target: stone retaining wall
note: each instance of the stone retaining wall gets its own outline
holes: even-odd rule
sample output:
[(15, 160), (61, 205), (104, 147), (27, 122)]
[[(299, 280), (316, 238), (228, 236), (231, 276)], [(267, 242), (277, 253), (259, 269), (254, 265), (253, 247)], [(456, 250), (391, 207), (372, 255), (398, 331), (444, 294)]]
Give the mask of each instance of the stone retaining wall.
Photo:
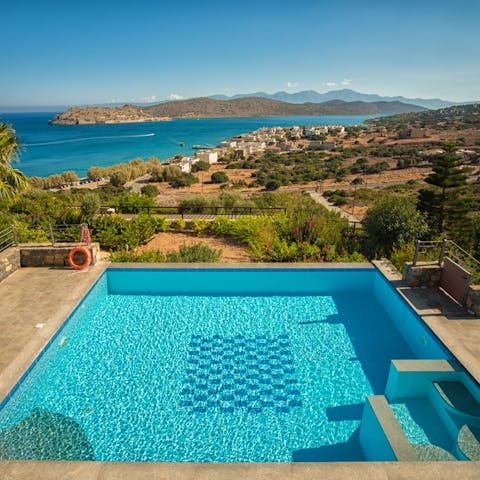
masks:
[[(68, 254), (73, 247), (78, 246), (78, 244), (64, 244), (52, 246), (51, 244), (26, 244), (20, 245), (20, 262), (22, 267), (47, 267), (51, 266), (64, 267), (62, 266), (68, 267)], [(99, 251), (99, 243), (93, 243), (88, 247), (92, 257), (92, 264), (96, 264)]]
[(0, 282), (6, 278), (20, 267), (20, 250), (16, 245), (7, 249), (0, 253)]
[(480, 285), (471, 285), (468, 290), (465, 303), (467, 310), (472, 312), (476, 317), (480, 317)]
[(414, 267), (412, 261), (404, 264), (403, 280), (407, 283), (409, 287), (426, 287), (434, 289), (438, 288), (440, 282), (442, 267), (437, 264), (433, 264), (430, 262), (419, 262)]

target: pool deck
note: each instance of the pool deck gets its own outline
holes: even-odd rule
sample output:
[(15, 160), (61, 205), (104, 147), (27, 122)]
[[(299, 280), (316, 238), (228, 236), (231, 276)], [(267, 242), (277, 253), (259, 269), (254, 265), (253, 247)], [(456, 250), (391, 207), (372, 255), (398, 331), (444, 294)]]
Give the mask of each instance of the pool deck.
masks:
[(427, 325), (453, 354), (476, 381), (480, 384), (480, 319), (469, 314), (454, 301), (437, 290), (408, 287), (397, 270), (389, 262), (381, 261), (373, 261), (374, 264), (380, 271), (395, 287), (400, 294), (410, 305)]
[[(464, 480), (480, 479), (480, 462), (415, 462), (287, 463), (254, 464), (244, 463), (230, 464), (86, 462), (50, 461), (0, 461), (0, 479), (60, 479), (64, 478), (92, 480), (157, 478), (234, 480), (241, 477), (258, 480), (277, 478), (339, 480), (337, 479), (402, 480), (406, 479), (439, 480), (457, 478)], [(59, 268), (22, 268), (0, 283), (0, 332), (0, 401), (4, 398), (108, 265), (99, 263), (82, 271)], [(435, 292), (422, 289), (410, 289), (403, 284), (398, 273), (387, 262), (375, 262), (376, 266), (391, 282), (477, 381), (480, 382), (480, 320), (469, 317), (453, 302)], [(354, 264), (319, 265), (315, 264), (300, 265), (296, 264), (269, 265), (263, 264), (228, 264), (224, 268), (272, 267), (281, 268), (355, 268)], [(204, 264), (188, 264), (189, 268), (209, 268)], [(218, 268), (218, 263), (208, 266)]]

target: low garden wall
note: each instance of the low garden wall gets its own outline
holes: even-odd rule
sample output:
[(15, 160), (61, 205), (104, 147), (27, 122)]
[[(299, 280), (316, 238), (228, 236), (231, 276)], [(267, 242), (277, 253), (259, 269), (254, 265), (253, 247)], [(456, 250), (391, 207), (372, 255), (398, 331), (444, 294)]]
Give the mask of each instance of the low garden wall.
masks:
[[(47, 267), (51, 266), (62, 267), (68, 267), (68, 257), (70, 250), (79, 244), (69, 243), (53, 246), (50, 244), (22, 244), (19, 246), (20, 254), (20, 263), (22, 267)], [(92, 264), (96, 264), (99, 251), (99, 243), (93, 243), (88, 248), (90, 251), (92, 259)]]
[(15, 272), (21, 266), (20, 261), (20, 250), (18, 246), (14, 246), (7, 249), (0, 253), (0, 282), (6, 278), (11, 274)]

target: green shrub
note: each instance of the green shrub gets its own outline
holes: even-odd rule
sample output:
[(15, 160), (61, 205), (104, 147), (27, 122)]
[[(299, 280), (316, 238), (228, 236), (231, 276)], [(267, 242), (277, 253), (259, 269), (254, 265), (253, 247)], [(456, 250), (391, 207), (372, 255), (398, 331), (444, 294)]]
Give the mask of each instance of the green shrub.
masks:
[(219, 184), (220, 183), (225, 183), (229, 181), (229, 177), (228, 176), (225, 172), (221, 171), (220, 171), (212, 174), (211, 179), (211, 183)]
[(415, 245), (411, 244), (401, 246), (398, 250), (394, 248), (390, 257), (391, 261), (397, 270), (401, 273), (403, 273), (404, 265), (405, 262), (412, 262), (414, 257), (415, 249)]
[(169, 182), (170, 186), (173, 188), (177, 188), (188, 187), (196, 183), (198, 183), (198, 178), (190, 173), (182, 172), (179, 176), (172, 178)]
[(156, 222), (155, 231), (157, 233), (162, 232), (166, 232), (168, 228), (169, 224), (169, 221), (164, 217), (155, 217)]
[(204, 262), (214, 263), (219, 261), (221, 257), (222, 251), (213, 249), (206, 245), (197, 244), (192, 246), (182, 246), (177, 253), (176, 251), (166, 253), (166, 261), (169, 262), (188, 262), (187, 263)]
[(146, 196), (148, 197), (152, 197), (152, 198), (156, 197), (159, 193), (158, 187), (155, 185), (146, 185), (141, 188), (141, 193)]
[(183, 246), (178, 251), (170, 251), (165, 254), (158, 250), (151, 250), (142, 252), (132, 251), (122, 251), (112, 252), (109, 257), (110, 262), (147, 262), (160, 263), (164, 262), (175, 263), (193, 263), (200, 262), (215, 263), (220, 260), (222, 251), (218, 250), (212, 249), (206, 245), (194, 245), (192, 246)]
[(220, 216), (216, 216), (214, 220), (210, 224), (210, 230), (213, 234), (221, 236), (227, 236), (232, 235), (234, 221), (233, 221), (227, 217)]
[(98, 213), (100, 206), (100, 199), (99, 195), (95, 192), (90, 192), (82, 196), (82, 198), (80, 207), (81, 213), (85, 220), (89, 223), (91, 223), (94, 217)]
[(199, 238), (207, 228), (209, 223), (208, 221), (199, 219), (193, 219), (191, 223), (192, 228)]
[(274, 191), (280, 188), (282, 184), (281, 183), (280, 181), (273, 179), (268, 181), (265, 184), (265, 189), (268, 191)]
[(207, 162), (201, 160), (193, 164), (192, 165), (191, 170), (193, 173), (201, 171), (208, 171), (210, 168), (210, 164)]
[(178, 209), (179, 213), (204, 213), (205, 209), (209, 206), (209, 200), (204, 196), (194, 196), (180, 201), (178, 205)]
[(186, 222), (185, 220), (180, 218), (171, 222), (171, 226), (175, 231), (179, 232), (185, 230), (186, 226)]

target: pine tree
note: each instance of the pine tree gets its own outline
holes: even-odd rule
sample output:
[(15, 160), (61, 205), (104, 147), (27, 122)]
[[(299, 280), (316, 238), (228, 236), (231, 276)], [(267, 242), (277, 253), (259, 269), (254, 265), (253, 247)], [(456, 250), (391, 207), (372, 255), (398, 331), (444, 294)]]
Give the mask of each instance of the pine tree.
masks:
[(445, 153), (438, 155), (432, 162), (432, 172), (424, 181), (440, 190), (425, 189), (420, 191), (420, 199), (419, 204), (420, 208), (428, 213), (430, 217), (435, 218), (438, 233), (443, 232), (445, 223), (445, 217), (449, 210), (449, 204), (453, 207), (455, 202), (456, 194), (456, 190), (460, 187), (466, 184), (469, 170), (462, 165), (462, 160), (456, 153), (456, 148), (455, 144), (447, 144), (443, 146)]

